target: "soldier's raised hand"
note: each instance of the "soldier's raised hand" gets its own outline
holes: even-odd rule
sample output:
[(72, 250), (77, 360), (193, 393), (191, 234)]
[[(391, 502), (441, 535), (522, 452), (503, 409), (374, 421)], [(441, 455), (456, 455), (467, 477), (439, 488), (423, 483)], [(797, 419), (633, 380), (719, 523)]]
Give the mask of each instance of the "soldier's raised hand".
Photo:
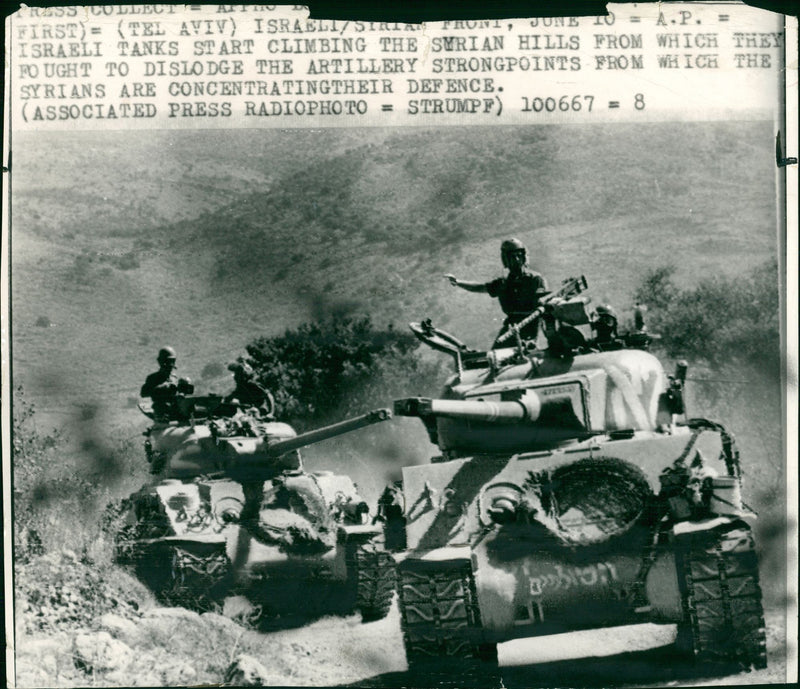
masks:
[(451, 286), (458, 286), (458, 282), (456, 277), (454, 275), (450, 274), (445, 274), (443, 277), (449, 280)]

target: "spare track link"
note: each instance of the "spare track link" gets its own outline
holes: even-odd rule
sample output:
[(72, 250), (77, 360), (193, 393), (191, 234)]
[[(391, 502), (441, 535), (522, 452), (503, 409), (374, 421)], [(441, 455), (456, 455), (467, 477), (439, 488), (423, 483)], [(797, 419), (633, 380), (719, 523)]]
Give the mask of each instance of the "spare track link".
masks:
[(357, 578), (356, 607), (361, 613), (363, 622), (379, 620), (385, 618), (389, 612), (396, 585), (396, 567), (393, 556), (383, 549), (383, 543), (377, 540), (373, 540), (356, 547), (351, 556), (351, 562), (347, 565), (354, 568)]
[(438, 661), (457, 661), (464, 671), (468, 666), (483, 665), (488, 669), (497, 666), (497, 654), (496, 643), (482, 644), (478, 635), (482, 626), (474, 579), (469, 562), (443, 563), (427, 564), (417, 571), (406, 569), (401, 570), (399, 578), (399, 597), (404, 638), (408, 663), (410, 668)]
[(746, 667), (765, 668), (767, 664), (766, 649), (766, 634), (754, 541), (749, 526), (740, 523), (726, 532), (688, 534), (679, 538), (678, 558), (685, 620), (679, 628), (691, 645), (693, 656), (701, 662), (737, 662)]
[(170, 575), (160, 593), (160, 597), (166, 602), (195, 610), (206, 611), (216, 607), (215, 603), (219, 587), (225, 580), (230, 571), (230, 562), (223, 548), (204, 556), (194, 554), (178, 546), (171, 546), (165, 554), (169, 559)]

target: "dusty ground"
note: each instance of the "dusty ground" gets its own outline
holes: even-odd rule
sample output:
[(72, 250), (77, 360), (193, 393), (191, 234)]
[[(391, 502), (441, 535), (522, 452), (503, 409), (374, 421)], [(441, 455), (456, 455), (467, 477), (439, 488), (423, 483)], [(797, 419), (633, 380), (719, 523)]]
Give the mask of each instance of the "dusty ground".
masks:
[[(302, 627), (267, 632), (254, 630), (216, 613), (199, 614), (178, 608), (161, 608), (152, 604), (129, 616), (102, 616), (83, 631), (97, 635), (101, 629), (132, 650), (122, 667), (109, 660), (109, 667), (76, 667), (75, 637), (83, 630), (32, 631), (17, 638), (17, 687), (94, 686), (164, 686), (221, 685), (226, 668), (240, 652), (258, 660), (266, 668), (265, 684), (284, 686), (428, 687), (436, 681), (430, 676), (413, 676), (407, 670), (396, 603), (385, 620), (363, 624), (358, 616), (322, 618)], [(634, 686), (649, 687), (786, 683), (783, 612), (773, 611), (767, 613), (769, 668), (745, 673), (723, 668), (705, 673), (673, 652), (674, 627), (647, 625), (574, 633), (499, 645), (500, 678), (487, 676), (480, 686), (525, 687)]]
[[(721, 674), (705, 674), (692, 664), (675, 655), (671, 646), (675, 632), (672, 626), (644, 625), (587, 632), (572, 633), (532, 640), (510, 642), (499, 646), (502, 687), (626, 686), (651, 687), (786, 683), (783, 611), (767, 613), (769, 666), (765, 670), (746, 672), (717, 671)], [(404, 654), (397, 611), (395, 607), (386, 620), (365, 625), (353, 624), (353, 617), (347, 620), (325, 619), (301, 630), (284, 631), (270, 635), (268, 643), (279, 643), (284, 649), (295, 644), (312, 652), (307, 665), (301, 657), (295, 656), (299, 665), (297, 677), (286, 678), (284, 684), (304, 684), (374, 687), (430, 687), (429, 678), (409, 676)]]

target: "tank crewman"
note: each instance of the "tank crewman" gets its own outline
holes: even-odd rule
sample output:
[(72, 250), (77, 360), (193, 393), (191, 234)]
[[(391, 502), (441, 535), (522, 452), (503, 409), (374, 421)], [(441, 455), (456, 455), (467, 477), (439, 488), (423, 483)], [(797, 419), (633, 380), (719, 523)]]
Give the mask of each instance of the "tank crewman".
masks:
[(255, 372), (246, 362), (236, 362), (228, 365), (228, 370), (232, 371), (236, 388), (223, 399), (227, 403), (238, 402), (241, 406), (255, 408), (259, 410), (263, 416), (271, 416), (274, 411), (274, 401), (271, 393), (260, 385), (255, 379)]
[[(508, 326), (521, 321), (539, 306), (541, 297), (548, 293), (546, 282), (542, 276), (528, 267), (526, 248), (520, 240), (513, 238), (504, 241), (501, 246), (501, 258), (503, 266), (508, 270), (508, 274), (487, 283), (483, 283), (460, 280), (451, 274), (445, 275), (452, 285), (471, 292), (488, 293), (491, 297), (499, 299), (500, 305), (506, 316), (503, 327), (498, 336), (506, 331)], [(535, 340), (538, 334), (539, 318), (521, 329), (520, 335), (524, 339)], [(494, 341), (493, 348), (498, 344)]]
[(590, 325), (595, 336), (591, 343), (594, 348), (604, 351), (618, 349), (622, 348), (623, 344), (618, 337), (618, 319), (615, 310), (609, 305), (605, 304), (597, 306), (595, 310), (595, 316)]
[(153, 417), (157, 420), (169, 420), (173, 418), (175, 413), (175, 402), (178, 391), (178, 380), (175, 372), (176, 366), (176, 353), (172, 347), (167, 346), (161, 349), (158, 354), (157, 361), (159, 365), (159, 370), (148, 375), (140, 391), (140, 396), (152, 398)]

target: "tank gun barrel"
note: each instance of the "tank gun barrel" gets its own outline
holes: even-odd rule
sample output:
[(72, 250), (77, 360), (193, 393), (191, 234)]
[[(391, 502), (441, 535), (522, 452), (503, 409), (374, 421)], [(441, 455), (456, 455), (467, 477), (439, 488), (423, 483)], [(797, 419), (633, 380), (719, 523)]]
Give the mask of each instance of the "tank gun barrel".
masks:
[(395, 414), (405, 416), (454, 418), (464, 420), (503, 423), (516, 423), (537, 421), (541, 410), (541, 401), (533, 391), (527, 391), (523, 399), (512, 401), (454, 400), (419, 398), (407, 398), (394, 401)]
[(390, 409), (383, 408), (371, 411), (365, 414), (301, 434), (295, 437), (273, 443), (267, 449), (269, 455), (277, 456), (293, 450), (344, 434), (364, 427), (391, 419), (393, 414)]

